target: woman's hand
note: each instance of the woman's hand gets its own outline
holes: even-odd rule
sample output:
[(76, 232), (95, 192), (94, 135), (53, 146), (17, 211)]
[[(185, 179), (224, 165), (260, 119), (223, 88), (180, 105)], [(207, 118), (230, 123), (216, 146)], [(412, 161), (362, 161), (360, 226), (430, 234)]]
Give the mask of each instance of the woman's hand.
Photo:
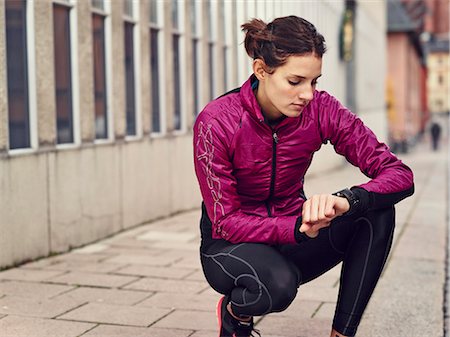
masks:
[(305, 232), (306, 235), (313, 238), (317, 236), (319, 229), (329, 226), (330, 222), (335, 218), (343, 214), (349, 210), (350, 206), (348, 200), (345, 198), (339, 197), (329, 194), (322, 194), (318, 195), (314, 195), (303, 204), (302, 217), (302, 224), (300, 227), (300, 232)]

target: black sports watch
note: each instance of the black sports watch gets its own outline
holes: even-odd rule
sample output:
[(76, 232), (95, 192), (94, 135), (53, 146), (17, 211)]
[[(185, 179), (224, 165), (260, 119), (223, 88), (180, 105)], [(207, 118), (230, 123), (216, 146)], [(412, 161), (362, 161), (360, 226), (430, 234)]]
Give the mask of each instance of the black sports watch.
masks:
[(360, 204), (360, 200), (356, 196), (350, 189), (344, 189), (337, 192), (333, 193), (333, 195), (347, 199), (350, 207), (348, 211), (342, 215), (351, 215), (355, 213), (358, 209)]

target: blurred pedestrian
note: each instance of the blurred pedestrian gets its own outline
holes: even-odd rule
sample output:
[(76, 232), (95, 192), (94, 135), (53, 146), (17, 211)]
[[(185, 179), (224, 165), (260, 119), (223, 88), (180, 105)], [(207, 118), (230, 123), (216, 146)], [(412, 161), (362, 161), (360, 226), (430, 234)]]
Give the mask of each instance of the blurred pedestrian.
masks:
[[(299, 286), (316, 278), (343, 261), (339, 292), (331, 336), (354, 336), (363, 313), (377, 283), (391, 246), (394, 226), (394, 204), (413, 193), (413, 174), (374, 134), (361, 120), (327, 92), (316, 90), (317, 81), (322, 74), (322, 57), (325, 51), (324, 38), (310, 22), (296, 16), (280, 17), (269, 23), (254, 19), (242, 25), (247, 53), (253, 60), (253, 73), (243, 85), (210, 102), (198, 116), (194, 128), (194, 156), (195, 168), (203, 199), (201, 223), (201, 260), (204, 273), (211, 287), (224, 295), (217, 305), (220, 336), (250, 336), (261, 335), (254, 328), (253, 317), (285, 310), (294, 299)], [(316, 151), (330, 140), (335, 150), (370, 178), (369, 182), (330, 194), (325, 193), (306, 197), (303, 188), (304, 176)], [(300, 324), (291, 328), (300, 332), (302, 328)]]
[(432, 140), (432, 147), (434, 151), (437, 151), (439, 147), (439, 143), (441, 134), (441, 128), (440, 124), (435, 121), (433, 121), (431, 125), (430, 129)]

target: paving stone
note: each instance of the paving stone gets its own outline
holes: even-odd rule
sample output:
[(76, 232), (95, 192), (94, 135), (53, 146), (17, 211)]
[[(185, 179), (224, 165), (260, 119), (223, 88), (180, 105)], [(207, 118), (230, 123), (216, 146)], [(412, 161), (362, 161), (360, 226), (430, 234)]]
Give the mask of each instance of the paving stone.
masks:
[(137, 326), (148, 326), (169, 313), (170, 313), (170, 310), (166, 309), (143, 307), (129, 306), (106, 304), (90, 303), (65, 314), (57, 318), (68, 320), (111, 324)]
[(1, 272), (0, 273), (0, 279), (5, 280), (13, 280), (26, 281), (35, 282), (44, 281), (50, 278), (63, 274), (64, 272), (60, 271), (44, 270), (39, 270), (20, 268), (14, 268)]
[(0, 319), (0, 329), (2, 337), (76, 337), (87, 331), (95, 326), (95, 324), (77, 322), (61, 321), (50, 319), (35, 318), (14, 316), (13, 315)]
[(189, 275), (190, 276), (185, 277), (186, 280), (199, 281), (206, 281), (205, 274), (204, 276), (203, 270), (199, 269), (197, 269), (197, 270)]
[(400, 258), (394, 258), (391, 263), (383, 278), (379, 282), (366, 311), (359, 330), (361, 336), (373, 337), (384, 336), (389, 337), (408, 336), (442, 336), (443, 322), (442, 304), (443, 300), (443, 286), (445, 278), (443, 264), (434, 261)]
[(125, 254), (117, 256), (105, 260), (105, 262), (113, 263), (132, 264), (139, 265), (162, 266), (168, 266), (174, 263), (177, 260), (171, 257), (151, 256), (145, 256), (134, 254)]
[(327, 320), (333, 319), (335, 311), (336, 305), (336, 303), (326, 303), (322, 302), (319, 306), (314, 314), (314, 319), (319, 319), (317, 318), (325, 319), (329, 319)]
[(336, 302), (339, 288), (338, 286), (333, 287), (327, 286), (329, 287), (319, 286), (314, 284), (314, 281), (312, 281), (299, 287), (298, 293), (297, 297), (302, 300), (306, 300), (326, 302)]
[(144, 301), (138, 304), (138, 306), (144, 306), (165, 308), (172, 309), (184, 309), (189, 310), (191, 309), (215, 312), (217, 303), (220, 297), (215, 294), (196, 294), (187, 292), (185, 293), (166, 293), (160, 292), (150, 297)]
[(76, 254), (91, 254), (96, 253), (103, 252), (109, 248), (109, 245), (105, 244), (97, 243), (89, 245), (88, 245), (81, 248), (75, 249), (72, 252)]
[(82, 336), (85, 337), (122, 337), (126, 336), (135, 337), (186, 337), (191, 335), (193, 331), (190, 330), (172, 329), (146, 328), (119, 326), (104, 325), (100, 325), (95, 328)]
[(260, 330), (263, 336), (270, 335), (282, 337), (301, 337), (330, 336), (332, 319), (308, 319), (283, 316), (282, 313), (273, 313), (264, 317), (255, 327)]
[(125, 266), (125, 264), (119, 264), (100, 262), (93, 263), (89, 262), (73, 261), (63, 262), (59, 261), (46, 267), (45, 266), (45, 270), (50, 270), (73, 271), (93, 272), (98, 273), (108, 273), (113, 272)]
[(75, 287), (69, 286), (52, 284), (32, 283), (28, 282), (10, 281), (4, 281), (0, 283), (0, 294), (10, 295), (31, 298), (48, 298), (62, 293), (70, 290)]
[[(206, 330), (217, 331), (217, 320), (216, 316), (215, 311), (210, 312), (198, 311), (176, 310), (169, 315), (165, 317), (153, 325), (153, 327), (164, 328), (178, 328), (181, 326), (186, 329), (195, 330)], [(212, 333), (211, 336), (216, 335)]]
[(201, 265), (200, 258), (197, 254), (196, 256), (192, 256), (184, 258), (178, 261), (173, 264), (173, 267), (186, 268), (200, 269), (202, 268)]
[(120, 269), (115, 271), (114, 274), (122, 275), (143, 276), (147, 276), (155, 278), (183, 279), (192, 274), (196, 270), (187, 268), (177, 268), (173, 267), (167, 268), (161, 267), (143, 266), (131, 265)]
[(140, 240), (149, 241), (160, 241), (168, 243), (169, 242), (188, 242), (197, 238), (198, 237), (197, 233), (194, 233), (191, 231), (183, 233), (184, 232), (173, 232), (169, 233), (164, 231), (160, 231), (150, 230), (136, 237), (136, 239)]
[(167, 280), (161, 281), (161, 279), (151, 278), (143, 278), (123, 288), (132, 289), (148, 291), (153, 291), (184, 293), (198, 293), (205, 289), (205, 288), (209, 287), (205, 282), (201, 282), (181, 280)]
[(105, 289), (86, 287), (80, 287), (73, 290), (58, 296), (54, 299), (67, 300), (76, 300), (85, 302), (100, 303), (104, 303), (126, 305), (133, 305), (140, 302), (153, 294), (148, 292), (134, 291), (125, 290), (117, 289)]
[(188, 243), (183, 242), (179, 243), (180, 242), (170, 242), (158, 241), (153, 244), (153, 247), (157, 248), (174, 249), (186, 251), (190, 251), (198, 253), (199, 248), (200, 244), (196, 242), (186, 242)]
[(80, 300), (70, 299), (41, 299), (37, 300), (34, 298), (28, 298), (13, 296), (6, 296), (0, 299), (0, 313), (6, 314), (48, 318), (52, 318), (82, 305), (84, 302)]
[(112, 288), (119, 287), (123, 286), (138, 279), (137, 277), (121, 276), (117, 275), (101, 274), (94, 273), (80, 272), (75, 271), (61, 276), (55, 277), (49, 280), (54, 283), (60, 283), (74, 285), (91, 286)]
[(323, 302), (318, 301), (302, 300), (297, 297), (291, 304), (287, 309), (280, 313), (284, 316), (306, 319), (311, 318), (315, 314), (318, 309), (323, 303)]

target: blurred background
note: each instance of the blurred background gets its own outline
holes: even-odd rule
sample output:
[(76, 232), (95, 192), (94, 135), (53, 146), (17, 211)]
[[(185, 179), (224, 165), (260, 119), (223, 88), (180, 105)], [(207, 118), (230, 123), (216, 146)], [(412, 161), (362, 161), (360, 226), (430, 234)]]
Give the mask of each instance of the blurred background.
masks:
[[(429, 141), (432, 129), (446, 136), (449, 110), (449, 0), (405, 0), (371, 1), (319, 0), (315, 1), (287, 0), (27, 0), (0, 0), (0, 269), (87, 244), (129, 228), (184, 211), (198, 208), (201, 202), (192, 162), (192, 127), (196, 116), (207, 102), (242, 84), (251, 73), (251, 61), (245, 54), (240, 24), (255, 17), (268, 21), (280, 16), (297, 15), (311, 21), (325, 37), (328, 48), (318, 89), (330, 92), (361, 117), (370, 128), (399, 155), (411, 152), (423, 141)], [(333, 148), (326, 144), (316, 155), (308, 175), (320, 174), (344, 165), (346, 160), (334, 154)]]

